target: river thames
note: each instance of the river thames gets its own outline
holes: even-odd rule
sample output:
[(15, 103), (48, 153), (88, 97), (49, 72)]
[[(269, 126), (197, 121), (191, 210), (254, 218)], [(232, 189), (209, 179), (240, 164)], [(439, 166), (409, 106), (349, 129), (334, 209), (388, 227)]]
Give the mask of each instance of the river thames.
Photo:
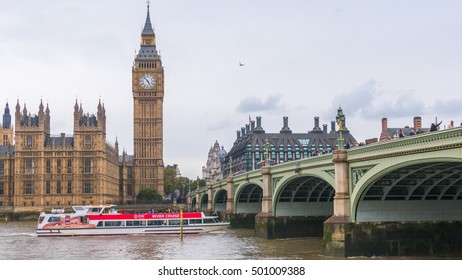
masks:
[(321, 255), (322, 247), (322, 238), (294, 238), (270, 240), (253, 236), (253, 230), (247, 229), (230, 229), (206, 234), (192, 235), (185, 235), (182, 242), (178, 235), (160, 236), (112, 236), (90, 237), (37, 237), (35, 233), (36, 222), (30, 221), (16, 222), (0, 223), (0, 259), (5, 260), (244, 260), (279, 259), (312, 260), (327, 259)]
[[(325, 279), (327, 273), (334, 278), (362, 280), (367, 279), (376, 271), (381, 271), (381, 275), (374, 275), (375, 279), (389, 279), (398, 273), (405, 278), (434, 279), (439, 275), (438, 271), (455, 272), (458, 266), (454, 261), (426, 262), (423, 271), (421, 261), (407, 258), (405, 262), (397, 262), (388, 258), (368, 258), (338, 259), (322, 256), (322, 238), (294, 238), (270, 240), (253, 236), (253, 229), (232, 229), (196, 235), (185, 235), (182, 242), (178, 235), (164, 236), (144, 235), (132, 236), (70, 237), (37, 237), (35, 233), (36, 222), (30, 221), (14, 222), (0, 223), (0, 270), (5, 271), (20, 271), (21, 279), (49, 279), (50, 274), (37, 273), (46, 267), (53, 267), (53, 273), (65, 273), (67, 280), (81, 279), (81, 273), (69, 274), (68, 269), (73, 266), (82, 267), (93, 276), (114, 279), (185, 279), (185, 276), (161, 276), (160, 271), (167, 268), (171, 270), (187, 268), (194, 269), (200, 268), (229, 269), (239, 269), (244, 274), (226, 277), (206, 276), (187, 276), (190, 280), (225, 279), (267, 279)], [(294, 268), (304, 272), (304, 275), (253, 275), (252, 271), (267, 269)], [(336, 268), (332, 271), (332, 264)]]

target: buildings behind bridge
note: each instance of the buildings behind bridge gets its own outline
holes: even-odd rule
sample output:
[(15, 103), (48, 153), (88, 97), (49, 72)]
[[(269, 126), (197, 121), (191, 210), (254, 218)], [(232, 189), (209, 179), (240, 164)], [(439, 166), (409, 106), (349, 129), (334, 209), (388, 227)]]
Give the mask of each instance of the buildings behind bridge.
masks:
[(381, 133), (379, 137), (379, 141), (391, 140), (400, 137), (400, 130), (402, 134), (401, 137), (414, 135), (427, 132), (429, 131), (429, 128), (422, 127), (422, 120), (420, 116), (415, 116), (413, 119), (413, 127), (408, 126), (400, 127), (388, 127), (388, 118), (382, 118), (381, 125)]
[[(329, 130), (327, 123), (320, 128), (319, 117), (314, 117), (314, 126), (312, 130), (302, 133), (292, 132), (289, 126), (289, 121), (287, 116), (283, 117), (283, 125), (280, 131), (275, 133), (270, 133), (265, 131), (262, 125), (262, 119), (259, 115), (256, 120), (250, 120), (249, 123), (236, 132), (237, 136), (232, 147), (227, 153), (222, 146), (221, 150), (218, 142), (210, 149), (207, 164), (203, 169), (203, 178), (209, 183), (214, 183), (228, 177), (231, 174), (238, 174), (258, 169), (265, 165), (265, 159), (267, 159), (267, 164), (273, 165), (332, 152), (334, 150), (338, 148), (338, 141), (339, 133), (336, 129), (336, 125), (335, 121), (331, 121)], [(342, 135), (347, 148), (358, 143), (345, 125)]]
[[(338, 139), (339, 135), (335, 121), (330, 121), (330, 129), (327, 124), (323, 124), (321, 129), (318, 116), (314, 118), (314, 126), (312, 130), (305, 133), (295, 133), (290, 129), (289, 124), (288, 117), (283, 117), (283, 125), (279, 132), (273, 133), (267, 133), (262, 126), (262, 119), (259, 115), (255, 121), (251, 120), (246, 125), (236, 132), (237, 136), (230, 151), (226, 152), (217, 142), (210, 149), (206, 165), (202, 167), (203, 179), (212, 184), (230, 176), (230, 174), (238, 174), (258, 169), (260, 169), (264, 164), (268, 147), (268, 163), (272, 165), (314, 156), (321, 154), (329, 153), (338, 148)], [(368, 144), (397, 138), (401, 129), (404, 136), (410, 136), (422, 133), (429, 132), (429, 128), (422, 127), (422, 121), (421, 117), (417, 116), (413, 118), (413, 126), (395, 127), (388, 127), (388, 123), (387, 118), (383, 118), (381, 122), (382, 127), (380, 136), (377, 138), (368, 139), (364, 142)], [(346, 148), (359, 144), (349, 130), (345, 127), (342, 135), (345, 141)]]
[[(314, 156), (321, 154), (329, 153), (338, 148), (338, 141), (339, 135), (335, 121), (331, 121), (330, 130), (326, 123), (320, 128), (319, 117), (314, 117), (314, 126), (312, 130), (302, 133), (292, 132), (289, 126), (289, 121), (287, 116), (283, 116), (283, 125), (281, 129), (278, 133), (267, 133), (262, 126), (262, 118), (258, 115), (256, 122), (252, 120), (238, 131), (236, 139), (231, 149), (226, 156), (223, 163), (223, 172), (225, 178), (232, 174), (237, 174), (259, 169), (265, 164), (265, 160), (272, 165)], [(345, 145), (349, 147), (353, 145), (357, 142), (353, 136), (347, 128), (345, 123), (342, 133)]]

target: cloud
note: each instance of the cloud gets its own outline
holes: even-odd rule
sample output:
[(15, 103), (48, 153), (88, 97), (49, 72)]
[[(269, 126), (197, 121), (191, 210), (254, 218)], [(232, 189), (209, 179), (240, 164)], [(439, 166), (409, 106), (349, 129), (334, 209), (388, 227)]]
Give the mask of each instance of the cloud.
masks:
[(257, 111), (265, 111), (276, 110), (278, 111), (283, 110), (283, 106), (281, 102), (281, 97), (280, 93), (275, 95), (270, 95), (264, 100), (258, 97), (254, 96), (249, 96), (240, 101), (236, 109), (238, 112), (245, 113), (251, 113)]
[(431, 106), (431, 111), (436, 113), (438, 115), (446, 117), (456, 117), (460, 116), (460, 111), (462, 107), (462, 99), (453, 99), (443, 100), (439, 99), (441, 100), (436, 100)]
[(340, 105), (346, 115), (368, 119), (379, 119), (383, 117), (410, 117), (423, 114), (428, 110), (428, 106), (414, 94), (412, 90), (384, 90), (379, 83), (374, 80), (369, 80), (352, 91), (336, 96), (333, 101), (328, 113), (331, 115)]
[(229, 129), (236, 125), (236, 121), (233, 119), (227, 117), (222, 119), (217, 119), (213, 118), (209, 124), (208, 123), (207, 130), (210, 131), (220, 131), (225, 130), (229, 131)]
[(332, 106), (330, 110), (331, 112), (335, 112), (339, 105), (352, 116), (358, 116), (364, 114), (364, 110), (367, 110), (367, 108), (372, 106), (373, 102), (380, 94), (380, 90), (379, 86), (377, 82), (373, 80), (369, 80), (357, 88), (351, 91), (337, 96), (333, 99)]

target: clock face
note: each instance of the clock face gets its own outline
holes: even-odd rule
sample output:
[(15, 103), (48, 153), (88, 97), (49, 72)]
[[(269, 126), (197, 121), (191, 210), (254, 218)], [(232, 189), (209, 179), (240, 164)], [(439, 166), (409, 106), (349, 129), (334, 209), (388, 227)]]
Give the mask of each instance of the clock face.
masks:
[(155, 84), (155, 77), (151, 74), (147, 73), (149, 74), (143, 74), (140, 79), (140, 83), (141, 87), (145, 88), (146, 89), (152, 89)]

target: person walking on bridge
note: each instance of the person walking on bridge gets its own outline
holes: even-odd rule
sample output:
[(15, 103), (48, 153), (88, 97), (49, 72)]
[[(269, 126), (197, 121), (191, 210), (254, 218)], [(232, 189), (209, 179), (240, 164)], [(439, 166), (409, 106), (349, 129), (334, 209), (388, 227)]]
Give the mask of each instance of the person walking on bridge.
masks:
[(438, 128), (442, 122), (441, 120), (438, 124), (432, 123), (430, 129), (430, 131), (437, 131), (438, 129)]

